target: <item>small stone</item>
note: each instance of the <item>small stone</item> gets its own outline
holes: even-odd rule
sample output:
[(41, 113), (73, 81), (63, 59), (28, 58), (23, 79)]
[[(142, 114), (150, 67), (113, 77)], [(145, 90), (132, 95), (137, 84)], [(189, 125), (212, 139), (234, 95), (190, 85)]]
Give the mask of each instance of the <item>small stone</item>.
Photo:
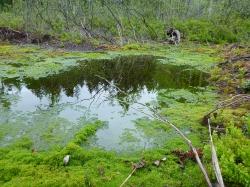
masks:
[(165, 157), (160, 160), (162, 161), (166, 161), (167, 158)]
[(160, 161), (158, 160), (157, 160), (153, 163), (157, 166), (161, 165), (160, 164)]
[(70, 155), (66, 155), (63, 160), (65, 166), (66, 165), (69, 163)]

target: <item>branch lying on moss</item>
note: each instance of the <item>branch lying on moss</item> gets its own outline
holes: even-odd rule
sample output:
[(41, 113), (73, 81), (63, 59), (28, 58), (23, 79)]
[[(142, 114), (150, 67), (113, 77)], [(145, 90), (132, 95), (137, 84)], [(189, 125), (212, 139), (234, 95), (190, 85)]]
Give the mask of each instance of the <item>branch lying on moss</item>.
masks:
[(204, 116), (203, 121), (204, 122), (208, 125), (209, 131), (210, 140), (212, 156), (212, 160), (213, 166), (218, 183), (220, 187), (224, 187), (224, 184), (221, 172), (219, 165), (218, 159), (212, 137), (212, 133), (210, 121), (210, 116), (218, 110), (223, 108), (235, 106), (238, 106), (244, 103), (245, 102), (250, 102), (250, 96), (246, 94), (239, 94), (232, 97), (217, 104), (215, 108), (208, 113), (208, 114)]
[(131, 173), (129, 175), (123, 182), (120, 186), (121, 187), (123, 187), (133, 174), (136, 170), (144, 167), (145, 165), (145, 161), (143, 160), (135, 164), (133, 164), (133, 169)]
[(223, 108), (230, 107), (235, 107), (240, 105), (246, 102), (250, 102), (250, 95), (246, 94), (240, 94), (236, 95), (232, 97), (217, 104), (216, 107), (207, 114), (205, 115), (203, 120), (206, 121), (209, 117), (212, 114), (218, 110)]
[(217, 155), (215, 147), (213, 141), (211, 127), (210, 122), (210, 118), (208, 118), (208, 124), (209, 130), (210, 142), (211, 146), (212, 162), (213, 166), (217, 181), (220, 187), (224, 187), (223, 177), (222, 176), (219, 164)]
[[(134, 102), (137, 104), (148, 109), (153, 113), (151, 114), (149, 114), (142, 110), (134, 107), (131, 107), (131, 108), (144, 114), (147, 116), (164, 123), (167, 124), (173, 128), (182, 138), (188, 145), (194, 154), (195, 158), (196, 161), (202, 172), (209, 187), (212, 187), (212, 184), (209, 177), (207, 172), (204, 166), (201, 161), (198, 153), (196, 148), (193, 145), (191, 141), (191, 140), (188, 139), (183, 132), (167, 119), (162, 116), (154, 109), (149, 106), (139, 102)], [(126, 95), (128, 94), (122, 90), (118, 87), (110, 82), (106, 79), (100, 76), (96, 75), (98, 77), (104, 80), (111, 86), (115, 88), (122, 93)], [(127, 104), (127, 102), (122, 100), (116, 99), (123, 103)], [(125, 181), (126, 182), (128, 179), (125, 180)], [(124, 182), (123, 183), (124, 185)]]

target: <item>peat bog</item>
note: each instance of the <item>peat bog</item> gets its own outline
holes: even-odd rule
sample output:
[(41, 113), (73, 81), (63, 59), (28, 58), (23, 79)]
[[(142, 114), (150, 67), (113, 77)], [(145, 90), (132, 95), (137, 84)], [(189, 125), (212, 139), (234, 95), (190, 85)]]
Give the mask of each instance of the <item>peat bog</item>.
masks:
[[(5, 130), (4, 135), (0, 141), (1, 146), (9, 145), (22, 136), (28, 136), (33, 142), (36, 149), (44, 150), (56, 145), (65, 146), (78, 130), (91, 121), (100, 120), (105, 122), (105, 126), (97, 131), (96, 135), (90, 138), (83, 146), (92, 147), (102, 147), (108, 150), (125, 150), (132, 146), (135, 149), (147, 148), (156, 146), (160, 146), (170, 137), (160, 131), (157, 137), (152, 138), (147, 138), (143, 132), (136, 130), (136, 120), (147, 118), (144, 114), (133, 109), (140, 108), (136, 102), (153, 105), (157, 108), (159, 105), (157, 98), (160, 91), (165, 90), (188, 90), (193, 93), (200, 91), (200, 88), (208, 85), (207, 79), (209, 75), (203, 72), (186, 65), (177, 66), (172, 64), (165, 63), (163, 64), (159, 62), (159, 57), (155, 57), (150, 55), (131, 55), (129, 56), (120, 56), (110, 59), (79, 60), (76, 65), (54, 74), (36, 79), (34, 78), (3, 78), (0, 86), (1, 110), (0, 124)], [(185, 98), (179, 98), (179, 102), (185, 102)], [(117, 87), (110, 85), (107, 81), (117, 86)], [(132, 137), (132, 144), (129, 143)], [(125, 94), (118, 90), (121, 89)], [(145, 112), (149, 109), (143, 109)]]

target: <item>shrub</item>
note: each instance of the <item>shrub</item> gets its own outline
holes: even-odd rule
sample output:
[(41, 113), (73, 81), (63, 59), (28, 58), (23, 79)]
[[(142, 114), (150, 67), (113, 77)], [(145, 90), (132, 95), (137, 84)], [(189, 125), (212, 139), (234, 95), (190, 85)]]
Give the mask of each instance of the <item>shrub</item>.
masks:
[(238, 19), (230, 25), (225, 23), (215, 22), (213, 22), (208, 20), (204, 20), (198, 19), (200, 20), (194, 20), (178, 21), (178, 20), (174, 22), (174, 27), (178, 29), (183, 33), (185, 38), (192, 41), (208, 42), (217, 43), (224, 43), (229, 42), (227, 43), (238, 42), (244, 42), (248, 40), (249, 40), (249, 32), (250, 24), (249, 20), (244, 20)]
[[(250, 144), (250, 140), (246, 137), (243, 134), (240, 129), (231, 125), (227, 130), (226, 134), (220, 137), (215, 137), (215, 140), (219, 162), (222, 172), (223, 177), (226, 184), (227, 183), (231, 185), (229, 186), (249, 186), (250, 184), (250, 150), (249, 148)], [(208, 154), (210, 147), (211, 146), (206, 146), (206, 154), (208, 158), (212, 154)]]

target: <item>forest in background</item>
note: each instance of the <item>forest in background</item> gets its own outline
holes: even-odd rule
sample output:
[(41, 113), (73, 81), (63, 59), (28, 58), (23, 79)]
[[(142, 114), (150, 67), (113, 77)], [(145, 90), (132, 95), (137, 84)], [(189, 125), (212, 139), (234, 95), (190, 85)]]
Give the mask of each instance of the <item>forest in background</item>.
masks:
[(123, 45), (130, 42), (152, 40), (161, 41), (166, 39), (165, 29), (170, 27), (174, 27), (180, 30), (184, 39), (193, 41), (217, 43), (248, 42), (250, 33), (250, 23), (249, 19), (250, 13), (250, 2), (247, 0), (146, 0), (70, 0), (2, 0), (0, 3), (1, 9), (0, 18), (0, 26), (21, 30), (38, 34), (49, 34), (58, 38), (63, 41), (72, 41), (76, 43), (82, 43), (87, 40), (109, 42)]

